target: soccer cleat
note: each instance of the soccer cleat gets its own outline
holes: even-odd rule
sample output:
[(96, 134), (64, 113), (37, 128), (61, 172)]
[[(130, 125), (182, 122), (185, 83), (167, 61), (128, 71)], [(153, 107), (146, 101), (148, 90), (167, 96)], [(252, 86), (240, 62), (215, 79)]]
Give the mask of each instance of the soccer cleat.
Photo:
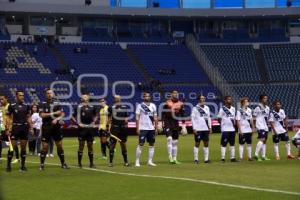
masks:
[(204, 163), (208, 164), (212, 162), (210, 160), (206, 160)]
[(182, 163), (176, 160), (173, 160), (173, 164), (176, 164), (177, 165)]
[(259, 162), (263, 161), (262, 160), (260, 157), (256, 156), (254, 156), (254, 159)]
[(148, 165), (154, 167), (158, 166), (157, 165), (151, 161), (148, 161)]
[(199, 164), (199, 161), (198, 160), (194, 160), (195, 165), (196, 164)]
[(108, 166), (109, 167), (113, 167), (113, 163), (109, 163)]
[(275, 160), (276, 158), (276, 160), (280, 160), (280, 156), (276, 156)]
[(262, 160), (265, 161), (269, 161), (271, 160), (267, 157), (263, 157)]
[(82, 164), (80, 162), (78, 165), (78, 168), (82, 169)]
[(21, 167), (19, 171), (22, 172), (26, 172), (27, 170), (28, 169), (24, 166), (22, 167)]
[(62, 164), (61, 168), (64, 169), (70, 169), (70, 167), (65, 163), (63, 164)]
[(18, 159), (13, 160), (11, 163), (14, 164), (20, 162), (20, 160)]
[(234, 158), (229, 161), (233, 162), (239, 162)]
[(101, 156), (100, 159), (102, 160), (106, 160), (109, 159), (105, 156)]
[(171, 155), (169, 157), (169, 163), (172, 163), (173, 165), (174, 161)]
[(39, 168), (40, 171), (44, 171), (44, 164), (41, 164)]
[(141, 166), (139, 161), (136, 161), (135, 163), (135, 167), (140, 167)]
[(130, 164), (128, 163), (124, 163), (125, 168), (126, 167), (130, 167)]
[(11, 172), (12, 170), (12, 169), (9, 165), (6, 169), (6, 172)]
[(52, 154), (48, 154), (50, 155), (48, 156), (53, 158), (55, 156)]
[(225, 163), (225, 159), (221, 159), (221, 162), (224, 163)]
[(295, 159), (295, 156), (291, 155), (288, 155), (287, 158), (288, 160), (292, 160)]
[(249, 160), (250, 162), (254, 160), (252, 158), (248, 158), (248, 162)]
[(89, 167), (93, 169), (96, 169), (96, 166), (94, 164), (90, 164), (90, 166)]
[(298, 156), (298, 160), (300, 160), (300, 156)]

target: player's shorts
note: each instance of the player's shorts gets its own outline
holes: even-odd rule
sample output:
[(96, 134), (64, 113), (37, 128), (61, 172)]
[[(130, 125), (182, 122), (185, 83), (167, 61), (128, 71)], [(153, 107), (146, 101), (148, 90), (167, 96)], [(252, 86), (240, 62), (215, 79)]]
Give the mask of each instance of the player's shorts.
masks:
[(202, 141), (204, 142), (208, 142), (209, 140), (209, 131), (197, 131), (195, 135), (194, 134), (194, 139), (196, 143), (198, 143)]
[(11, 135), (11, 140), (28, 140), (29, 127), (26, 123), (26, 125), (13, 125)]
[[(127, 130), (124, 126), (118, 125), (112, 125), (111, 128), (111, 132), (110, 130), (111, 134), (112, 134), (119, 138), (123, 143), (127, 142)], [(115, 143), (118, 141), (115, 138), (111, 137), (110, 136), (110, 141), (111, 143)]]
[(221, 145), (224, 147), (226, 147), (227, 143), (228, 144), (229, 142), (230, 146), (234, 146), (235, 144), (235, 132), (233, 131), (229, 131), (231, 132), (222, 132), (221, 135)]
[(54, 126), (42, 126), (42, 141), (48, 143), (49, 143), (52, 138), (55, 142), (61, 141), (63, 139), (63, 135), (61, 130), (60, 127)]
[(258, 139), (263, 139), (267, 140), (268, 138), (268, 131), (262, 130), (257, 130), (258, 134)]
[(250, 144), (252, 144), (252, 133), (242, 133), (244, 134), (239, 134), (239, 144), (244, 145), (245, 143)]
[(81, 141), (93, 142), (94, 141), (95, 129), (93, 128), (78, 128), (78, 140)]
[(281, 134), (277, 134), (273, 135), (273, 143), (279, 143), (281, 141), (285, 141), (285, 142), (289, 141), (289, 138), (288, 133), (283, 133)]
[(163, 130), (166, 135), (166, 137), (170, 137), (171, 136), (173, 140), (178, 140), (181, 129), (181, 127), (175, 127), (171, 128), (166, 126), (166, 127), (163, 128)]
[(296, 139), (296, 138), (292, 140), (292, 144), (297, 148), (298, 144), (296, 144), (300, 142), (300, 139)]
[(107, 130), (100, 129), (99, 131), (98, 129), (98, 136), (101, 137), (109, 137), (109, 132), (105, 131)]
[(140, 130), (139, 139), (139, 144), (143, 145), (146, 141), (150, 144), (154, 144), (155, 142), (155, 131), (153, 130)]

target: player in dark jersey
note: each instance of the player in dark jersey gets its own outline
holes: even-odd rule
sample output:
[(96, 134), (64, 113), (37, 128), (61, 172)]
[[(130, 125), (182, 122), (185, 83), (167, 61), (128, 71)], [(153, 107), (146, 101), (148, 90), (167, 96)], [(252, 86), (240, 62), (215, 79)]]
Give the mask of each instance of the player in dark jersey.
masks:
[(63, 137), (62, 133), (60, 129), (60, 122), (63, 118), (64, 117), (64, 113), (62, 108), (59, 103), (54, 100), (54, 94), (53, 90), (50, 89), (46, 89), (45, 94), (46, 92), (46, 101), (41, 103), (40, 108), (40, 117), (41, 117), (43, 121), (42, 126), (42, 149), (40, 157), (40, 170), (44, 170), (44, 164), (48, 150), (48, 145), (50, 140), (52, 139), (54, 140), (57, 147), (57, 153), (60, 159), (62, 169), (69, 169), (68, 165), (65, 162), (64, 152), (62, 142)]
[[(16, 103), (10, 104), (8, 108), (7, 115), (9, 119), (8, 121), (7, 119), (7, 127), (6, 131), (11, 140), (12, 145), (15, 151), (17, 148), (17, 141), (20, 140), (21, 152), (21, 166), (20, 171), (23, 172), (28, 170), (25, 166), (26, 154), (26, 148), (28, 140), (28, 135), (29, 131), (32, 131), (32, 125), (30, 115), (30, 106), (24, 103), (24, 92), (22, 91), (17, 91), (16, 94)], [(13, 156), (14, 152), (9, 150), (8, 152), (7, 159), (7, 166), (6, 171), (9, 172), (11, 171), (11, 163)], [(10, 131), (10, 126), (11, 128), (11, 134)]]
[(118, 140), (112, 136), (113, 135), (120, 139), (120, 144), (124, 161), (124, 166), (128, 167), (129, 165), (127, 155), (127, 149), (126, 145), (127, 139), (128, 114), (128, 110), (127, 106), (121, 103), (121, 98), (119, 95), (115, 95), (114, 98), (114, 102), (113, 106), (109, 107), (108, 111), (109, 121), (111, 127), (110, 130), (111, 134), (112, 134), (110, 138), (110, 153), (109, 157), (110, 163), (109, 161), (109, 166), (112, 167), (113, 165), (114, 152), (116, 144)]
[(88, 94), (83, 94), (81, 97), (81, 102), (75, 110), (74, 115), (72, 119), (78, 124), (78, 139), (79, 143), (78, 156), (78, 164), (79, 168), (82, 168), (82, 160), (83, 152), (85, 144), (85, 140), (87, 143), (88, 151), (88, 155), (90, 163), (90, 168), (96, 168), (93, 161), (93, 146), (94, 136), (96, 132), (95, 126), (95, 122), (97, 114), (97, 112), (96, 107), (90, 104), (90, 98)]
[(181, 163), (177, 161), (177, 148), (178, 140), (180, 132), (181, 132), (184, 128), (186, 132), (185, 124), (185, 120), (181, 120), (183, 124), (182, 128), (181, 126), (180, 128), (179, 123), (180, 118), (184, 117), (184, 109), (183, 102), (181, 102), (178, 98), (178, 92), (174, 90), (171, 94), (171, 98), (165, 102), (165, 104), (163, 108), (162, 117), (163, 125), (163, 129), (167, 137), (167, 146), (169, 158), (169, 162), (173, 164), (179, 164)]

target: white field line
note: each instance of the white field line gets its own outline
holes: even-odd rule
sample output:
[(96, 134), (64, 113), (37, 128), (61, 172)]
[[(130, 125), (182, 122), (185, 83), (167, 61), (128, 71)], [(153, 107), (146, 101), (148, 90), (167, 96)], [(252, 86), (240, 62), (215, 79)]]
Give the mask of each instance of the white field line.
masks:
[[(232, 184), (223, 183), (212, 181), (196, 179), (178, 177), (162, 176), (153, 175), (141, 174), (128, 173), (122, 172), (118, 172), (107, 170), (89, 168), (83, 167), (82, 169), (90, 171), (94, 171), (99, 172), (111, 174), (122, 175), (126, 176), (139, 177), (151, 178), (164, 179), (175, 180), (182, 181), (199, 183), (226, 187), (242, 189), (256, 191), (264, 192), (277, 193), (300, 196), (300, 192), (296, 192), (280, 190), (264, 188), (248, 186)], [(48, 163), (45, 165), (60, 166), (60, 164)], [(27, 162), (30, 163), (39, 164), (39, 162)], [(72, 166), (72, 167), (77, 168), (76, 166)]]

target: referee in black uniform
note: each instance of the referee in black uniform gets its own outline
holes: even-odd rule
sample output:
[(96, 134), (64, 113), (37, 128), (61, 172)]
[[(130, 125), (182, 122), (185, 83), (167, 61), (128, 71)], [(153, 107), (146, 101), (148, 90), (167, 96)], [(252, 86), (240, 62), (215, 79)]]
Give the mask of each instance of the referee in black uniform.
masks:
[[(10, 138), (14, 150), (16, 151), (17, 149), (17, 141), (20, 140), (21, 150), (21, 166), (20, 171), (23, 172), (27, 171), (27, 168), (25, 166), (26, 152), (26, 148), (28, 140), (28, 134), (31, 130), (32, 132), (32, 127), (30, 111), (30, 106), (24, 103), (24, 92), (19, 90), (16, 93), (16, 102), (12, 104), (9, 105), (7, 114), (8, 120), (7, 119), (8, 124), (6, 132)], [(7, 167), (6, 171), (9, 172), (11, 171), (11, 162), (13, 157), (14, 151), (8, 151), (7, 160)], [(10, 134), (9, 130), (10, 127), (12, 127), (11, 132)]]
[[(129, 165), (127, 155), (127, 146), (126, 148), (127, 136), (128, 116), (128, 107), (125, 105), (121, 103), (121, 98), (119, 95), (115, 95), (114, 98), (114, 105), (108, 108), (109, 123), (111, 127), (109, 132), (121, 140), (120, 143), (121, 148), (124, 161), (124, 166), (128, 167)], [(110, 158), (109, 166), (112, 167), (113, 165), (114, 152), (117, 141), (118, 140), (111, 136), (110, 139), (110, 155), (109, 160)]]
[(87, 143), (88, 151), (88, 155), (90, 163), (90, 168), (96, 168), (93, 161), (93, 147), (94, 135), (96, 135), (97, 131), (95, 124), (95, 122), (97, 118), (97, 110), (96, 106), (90, 104), (90, 96), (87, 94), (83, 94), (81, 97), (81, 102), (78, 106), (74, 111), (74, 115), (72, 119), (72, 120), (78, 124), (78, 139), (79, 143), (78, 156), (78, 164), (79, 168), (82, 168), (82, 162), (83, 152), (85, 144), (85, 140)]
[(64, 152), (62, 142), (63, 136), (59, 126), (61, 126), (59, 122), (63, 119), (64, 115), (64, 114), (63, 110), (58, 101), (54, 101), (54, 94), (53, 90), (49, 89), (45, 89), (46, 97), (46, 101), (41, 103), (40, 108), (40, 115), (42, 119), (42, 149), (40, 157), (40, 170), (44, 170), (44, 164), (47, 152), (48, 152), (49, 145), (48, 145), (51, 139), (53, 139), (54, 140), (57, 147), (57, 153), (61, 163), (61, 168), (64, 169), (69, 169), (69, 168), (65, 162)]

